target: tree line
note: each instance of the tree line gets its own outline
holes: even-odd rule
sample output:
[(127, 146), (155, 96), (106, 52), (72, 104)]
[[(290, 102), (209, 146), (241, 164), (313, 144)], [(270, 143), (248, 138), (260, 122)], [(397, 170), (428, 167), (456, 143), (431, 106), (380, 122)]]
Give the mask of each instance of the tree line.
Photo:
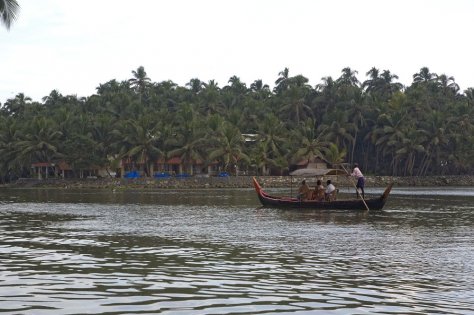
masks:
[(257, 174), (287, 174), (298, 161), (322, 157), (332, 164), (358, 161), (367, 174), (407, 176), (474, 174), (474, 88), (469, 88), (462, 93), (452, 76), (432, 74), (426, 66), (413, 75), (411, 86), (403, 86), (389, 70), (370, 69), (366, 74), (366, 81), (360, 82), (357, 78), (357, 71), (344, 67), (339, 78), (325, 77), (314, 88), (308, 84), (309, 80), (303, 75), (290, 76), (288, 67), (280, 72), (272, 89), (260, 79), (248, 85), (233, 75), (222, 88), (213, 80), (205, 82), (193, 77), (184, 87), (170, 81), (152, 82), (142, 66), (132, 72), (131, 79), (122, 81), (112, 80), (97, 86), (95, 95), (79, 98), (74, 95), (63, 95), (55, 89), (39, 103), (21, 93), (6, 101), (0, 108), (0, 176), (29, 176), (32, 163), (65, 161), (75, 170), (94, 167), (117, 168), (120, 160), (125, 159), (134, 162), (146, 175), (153, 175), (153, 162), (179, 156), (185, 165), (185, 172), (197, 160), (207, 163), (218, 163), (222, 170), (233, 171), (235, 167)]

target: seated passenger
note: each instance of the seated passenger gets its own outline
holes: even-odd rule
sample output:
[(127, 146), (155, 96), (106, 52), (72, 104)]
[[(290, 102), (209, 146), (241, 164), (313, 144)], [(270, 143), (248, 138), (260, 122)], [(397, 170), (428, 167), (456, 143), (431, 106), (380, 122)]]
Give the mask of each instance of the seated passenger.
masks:
[(317, 180), (316, 186), (313, 192), (312, 199), (315, 200), (320, 201), (324, 201), (325, 195), (325, 190), (321, 180)]
[(327, 185), (325, 193), (325, 200), (327, 201), (331, 201), (336, 200), (336, 194), (337, 192), (335, 187), (331, 182), (331, 180), (327, 180)]
[(307, 200), (309, 196), (308, 196), (311, 192), (311, 191), (307, 184), (305, 180), (303, 180), (299, 188), (298, 193), (298, 199), (301, 200)]

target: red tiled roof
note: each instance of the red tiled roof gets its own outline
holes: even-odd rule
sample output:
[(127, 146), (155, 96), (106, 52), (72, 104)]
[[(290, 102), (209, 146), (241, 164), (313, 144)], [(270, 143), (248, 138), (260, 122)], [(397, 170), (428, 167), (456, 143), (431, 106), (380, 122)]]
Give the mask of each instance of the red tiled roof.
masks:
[(60, 161), (58, 164), (59, 169), (62, 170), (72, 170), (72, 169), (69, 165), (69, 164), (64, 161)]
[(177, 165), (181, 164), (181, 158), (177, 157), (175, 157), (168, 159), (166, 162), (166, 164), (173, 164)]

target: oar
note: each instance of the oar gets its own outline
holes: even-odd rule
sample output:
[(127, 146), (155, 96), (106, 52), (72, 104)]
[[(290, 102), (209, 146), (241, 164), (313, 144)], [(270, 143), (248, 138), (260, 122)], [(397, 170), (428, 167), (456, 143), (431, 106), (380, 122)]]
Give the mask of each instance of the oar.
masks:
[[(356, 185), (350, 174), (345, 168), (342, 164), (341, 165), (344, 170), (351, 178), (351, 182), (358, 193), (357, 185), (356, 187)], [(370, 210), (367, 204), (362, 196), (361, 197), (361, 198), (368, 212), (369, 210), (370, 212)]]

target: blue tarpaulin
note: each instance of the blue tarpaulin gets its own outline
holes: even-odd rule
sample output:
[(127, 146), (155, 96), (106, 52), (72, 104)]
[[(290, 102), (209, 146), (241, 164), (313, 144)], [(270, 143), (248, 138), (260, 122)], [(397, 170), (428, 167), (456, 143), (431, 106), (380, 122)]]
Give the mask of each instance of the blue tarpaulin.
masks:
[(139, 172), (137, 171), (129, 171), (131, 172), (127, 172), (124, 177), (127, 178), (139, 178), (140, 176)]

